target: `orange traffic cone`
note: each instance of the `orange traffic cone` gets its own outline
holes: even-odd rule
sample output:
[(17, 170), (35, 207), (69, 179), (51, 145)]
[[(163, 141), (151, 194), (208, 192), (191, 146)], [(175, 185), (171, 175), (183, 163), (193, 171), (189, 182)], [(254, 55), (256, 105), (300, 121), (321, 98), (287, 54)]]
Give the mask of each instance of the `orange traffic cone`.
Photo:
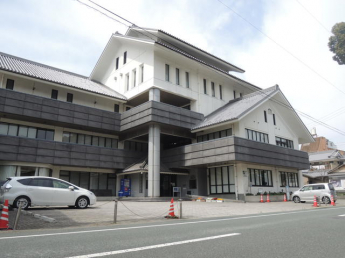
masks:
[(5, 201), (2, 211), (0, 219), (0, 230), (9, 230), (9, 226), (8, 221), (9, 217), (8, 210), (8, 200), (5, 200)]
[(261, 196), (260, 203), (264, 203), (263, 196), (263, 194), (261, 194)]
[(284, 202), (287, 202), (287, 198), (285, 193), (284, 196)]
[(336, 206), (334, 200), (333, 195), (331, 195), (331, 204), (332, 206)]
[(313, 207), (318, 207), (318, 205), (316, 199), (316, 195), (314, 195), (314, 200)]
[(171, 202), (168, 216), (173, 217), (175, 217), (174, 210), (174, 200), (172, 197)]
[(267, 198), (266, 202), (271, 202), (269, 198), (269, 192), (267, 195)]

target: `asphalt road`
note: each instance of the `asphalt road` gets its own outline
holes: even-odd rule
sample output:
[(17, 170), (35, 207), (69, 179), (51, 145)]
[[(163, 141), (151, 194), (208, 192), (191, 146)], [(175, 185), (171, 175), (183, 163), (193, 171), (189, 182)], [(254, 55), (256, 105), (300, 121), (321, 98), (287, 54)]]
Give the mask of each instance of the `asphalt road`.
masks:
[(345, 257), (345, 246), (343, 241), (345, 233), (345, 207), (332, 207), (290, 212), (263, 214), (203, 220), (171, 220), (167, 222), (126, 226), (99, 227), (79, 229), (44, 230), (7, 232), (0, 232), (0, 257), (73, 257), (77, 256), (90, 257), (177, 257), (253, 257), (257, 258), (264, 257), (274, 258), (283, 257)]

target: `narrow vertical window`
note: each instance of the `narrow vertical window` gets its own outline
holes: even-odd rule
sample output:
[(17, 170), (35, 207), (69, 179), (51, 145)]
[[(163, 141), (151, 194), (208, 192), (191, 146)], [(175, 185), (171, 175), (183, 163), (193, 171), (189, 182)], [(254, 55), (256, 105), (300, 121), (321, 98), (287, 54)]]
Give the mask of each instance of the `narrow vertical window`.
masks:
[(127, 52), (128, 51), (124, 52), (124, 57), (123, 64), (126, 64), (127, 58)]
[(128, 92), (129, 88), (129, 74), (126, 74), (125, 81), (126, 85), (126, 89)]
[(168, 64), (165, 64), (165, 80), (169, 82), (170, 80), (169, 76), (170, 77), (169, 71), (170, 73), (169, 69), (170, 71), (170, 68)]
[(189, 73), (187, 72), (185, 73), (186, 79), (186, 88), (189, 88)]
[(137, 86), (136, 85), (136, 70), (135, 68), (132, 72), (133, 78), (133, 87)]
[(68, 102), (72, 103), (73, 101), (73, 94), (69, 93), (67, 93), (67, 102)]
[(215, 97), (215, 87), (214, 82), (211, 82), (212, 96), (213, 97)]
[(264, 111), (264, 117), (266, 124), (267, 122), (267, 113), (268, 112)]
[(58, 90), (52, 89), (51, 98), (54, 99), (58, 99)]
[(274, 125), (276, 125), (275, 114), (273, 114), (273, 121)]
[(176, 84), (179, 85), (180, 85), (180, 77), (179, 70), (180, 69), (176, 68)]
[(234, 89), (233, 94), (235, 100), (236, 97), (236, 91)]
[(11, 79), (7, 79), (6, 84), (6, 89), (13, 90), (14, 88), (14, 80)]
[(219, 85), (220, 99), (224, 99), (222, 97), (222, 85)]
[(143, 63), (140, 67), (140, 83), (143, 83), (144, 81), (144, 65)]
[(119, 105), (118, 104), (114, 104), (114, 112), (117, 112), (118, 114), (119, 110)]
[(116, 60), (116, 71), (119, 67), (119, 57), (117, 57)]
[(242, 93), (240, 93), (240, 97), (242, 98)]
[(207, 84), (206, 79), (203, 79), (204, 93), (205, 94), (207, 94)]

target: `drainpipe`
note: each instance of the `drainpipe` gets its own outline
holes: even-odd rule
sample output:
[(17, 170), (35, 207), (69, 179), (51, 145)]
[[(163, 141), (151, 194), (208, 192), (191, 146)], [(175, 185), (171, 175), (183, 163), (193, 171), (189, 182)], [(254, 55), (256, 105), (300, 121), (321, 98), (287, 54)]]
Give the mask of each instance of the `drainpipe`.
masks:
[(236, 200), (238, 200), (238, 181), (237, 168), (236, 164), (234, 164), (234, 168), (235, 180), (235, 190)]

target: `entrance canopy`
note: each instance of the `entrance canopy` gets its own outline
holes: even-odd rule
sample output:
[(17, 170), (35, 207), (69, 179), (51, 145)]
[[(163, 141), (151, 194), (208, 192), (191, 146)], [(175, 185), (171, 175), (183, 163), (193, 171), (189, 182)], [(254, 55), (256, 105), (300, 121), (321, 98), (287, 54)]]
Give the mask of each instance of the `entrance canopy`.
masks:
[[(131, 165), (125, 169), (120, 173), (117, 174), (122, 175), (141, 173), (148, 173), (148, 160), (147, 158)], [(160, 165), (160, 173), (163, 174), (182, 175), (189, 175), (189, 171), (186, 169), (177, 169), (179, 168), (173, 169), (169, 169), (166, 165), (161, 162)]]

